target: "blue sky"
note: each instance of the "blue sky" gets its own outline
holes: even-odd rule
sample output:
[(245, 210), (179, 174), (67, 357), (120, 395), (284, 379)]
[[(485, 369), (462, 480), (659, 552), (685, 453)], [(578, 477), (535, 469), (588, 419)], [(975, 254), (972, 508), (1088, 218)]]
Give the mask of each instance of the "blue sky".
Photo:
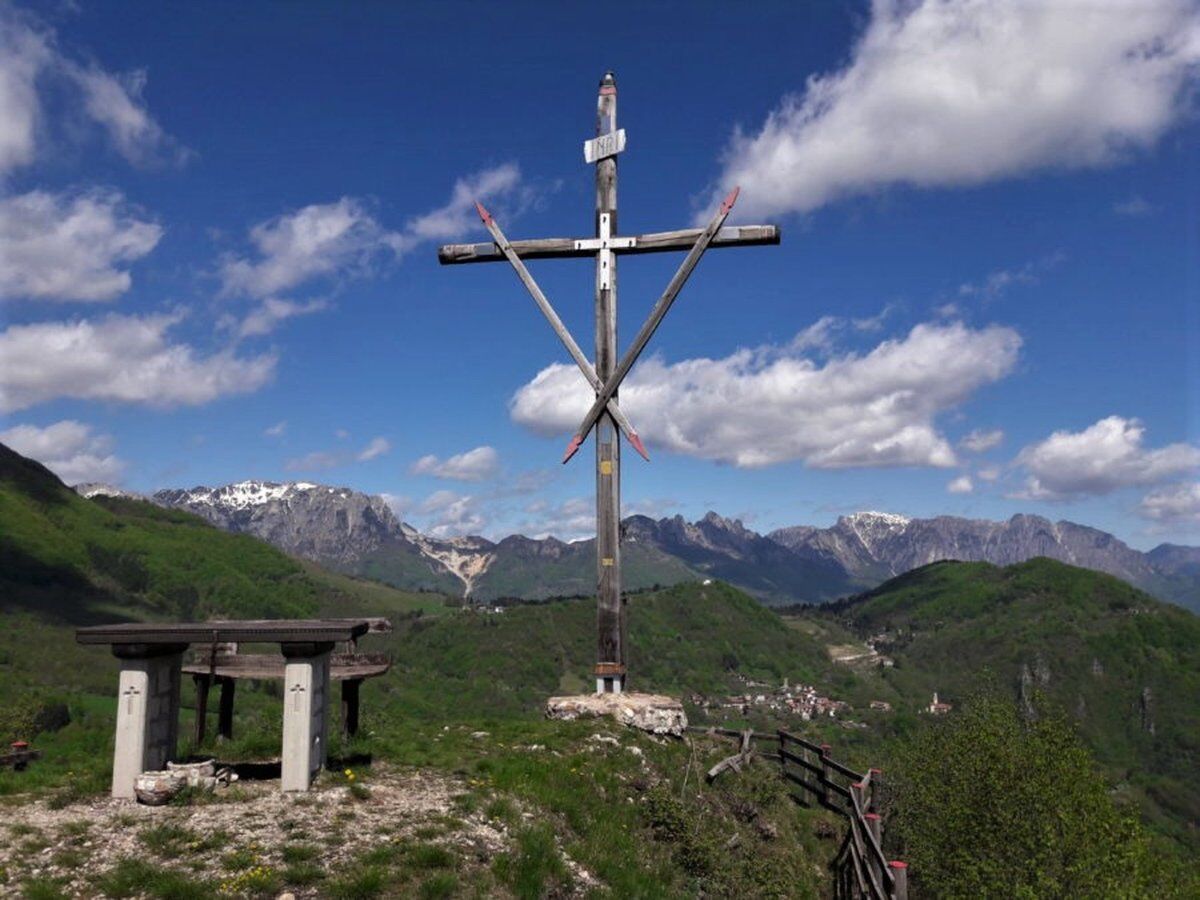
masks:
[[(936, 4), (618, 5), (603, 36), (585, 5), (226, 3), (0, 5), (0, 440), (43, 460), (69, 481), (106, 480), (140, 491), (256, 478), (334, 483), (388, 495), (406, 520), (437, 533), (586, 535), (591, 515), (590, 451), (560, 467), (561, 450), (589, 402), (588, 391), (507, 265), (439, 267), (437, 244), (486, 239), (469, 201), (481, 197), (511, 237), (591, 235), (594, 173), (583, 161), (600, 74), (614, 69), (628, 148), (619, 158), (622, 233), (678, 228), (706, 218), (729, 185), (743, 187), (731, 222), (781, 224), (782, 245), (708, 253), (631, 377), (621, 403), (648, 442), (652, 464), (625, 453), (625, 510), (695, 518), (712, 508), (760, 530), (796, 523), (826, 524), (854, 509), (999, 518), (1026, 511), (1103, 527), (1142, 549), (1163, 541), (1200, 543), (1200, 302), (1197, 297), (1197, 75), (1200, 17), (1195, 4), (1156, 0), (1122, 8), (966, 2)], [(582, 346), (591, 348), (592, 272), (587, 261), (534, 261), (530, 267)], [(628, 257), (620, 266), (621, 335), (628, 342), (681, 257)]]

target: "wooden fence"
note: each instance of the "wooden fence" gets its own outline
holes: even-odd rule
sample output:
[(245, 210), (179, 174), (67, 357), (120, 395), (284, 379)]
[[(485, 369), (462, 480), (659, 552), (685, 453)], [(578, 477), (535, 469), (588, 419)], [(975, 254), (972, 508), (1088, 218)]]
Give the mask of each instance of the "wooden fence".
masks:
[(710, 781), (727, 768), (737, 769), (754, 755), (779, 762), (782, 777), (794, 788), (793, 798), (806, 805), (814, 802), (847, 818), (848, 828), (831, 865), (834, 875), (834, 897), (849, 900), (907, 900), (907, 864), (886, 858), (882, 846), (882, 819), (879, 811), (882, 783), (881, 770), (872, 768), (865, 773), (856, 772), (831, 758), (829, 745), (813, 743), (783, 730), (774, 734), (695, 726), (688, 731), (733, 738), (739, 741), (738, 753), (718, 763), (707, 773)]

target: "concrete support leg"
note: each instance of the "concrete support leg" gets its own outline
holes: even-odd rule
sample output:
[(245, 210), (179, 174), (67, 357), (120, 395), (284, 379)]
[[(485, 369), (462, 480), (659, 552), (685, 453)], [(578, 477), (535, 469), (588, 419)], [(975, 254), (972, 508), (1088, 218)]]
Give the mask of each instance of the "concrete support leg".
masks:
[(198, 747), (203, 744), (206, 736), (206, 724), (209, 692), (212, 680), (210, 675), (192, 674), (196, 694), (194, 732), (193, 736), (194, 744)]
[(343, 737), (352, 738), (357, 735), (359, 724), (359, 708), (361, 679), (348, 679), (341, 682), (341, 697), (342, 729)]
[(176, 751), (180, 694), (180, 674), (184, 645), (114, 645), (113, 652), (121, 661), (111, 795), (118, 798), (134, 798), (135, 779), (145, 771), (162, 769)]
[(327, 714), (329, 694), (329, 662), (332, 643), (282, 644), (283, 654), (287, 660), (285, 669), (282, 762), (282, 791), (308, 791), (314, 777), (326, 760), (327, 730)]
[(225, 740), (232, 740), (232, 732), (234, 705), (236, 681), (232, 678), (222, 678), (219, 702), (218, 723), (218, 738)]

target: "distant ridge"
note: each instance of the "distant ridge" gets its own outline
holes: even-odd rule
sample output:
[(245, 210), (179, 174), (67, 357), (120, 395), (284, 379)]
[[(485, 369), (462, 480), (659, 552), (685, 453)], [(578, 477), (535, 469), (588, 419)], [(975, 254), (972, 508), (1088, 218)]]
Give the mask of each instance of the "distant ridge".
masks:
[[(709, 576), (731, 582), (766, 603), (823, 602), (877, 585), (894, 576), (938, 560), (951, 559), (1009, 565), (1040, 556), (1111, 574), (1161, 598), (1200, 612), (1200, 548), (1165, 544), (1143, 554), (1107, 532), (1075, 523), (1020, 513), (1003, 522), (946, 516), (923, 519), (876, 511), (864, 511), (843, 516), (829, 529), (799, 524), (763, 535), (713, 511), (693, 523), (680, 516), (658, 519), (633, 515), (622, 522), (626, 588), (634, 590)], [(497, 541), (475, 536), (445, 539), (423, 534), (398, 519), (384, 500), (346, 488), (302, 482), (246, 481), (224, 486), (158, 491), (151, 499), (160, 505), (188, 510), (227, 530), (255, 535), (292, 554), (344, 571), (410, 589), (433, 589), (485, 601), (505, 597), (535, 598), (590, 594), (594, 588), (594, 555), (591, 541), (566, 542), (513, 535)], [(88, 485), (86, 489), (103, 493), (103, 486)]]

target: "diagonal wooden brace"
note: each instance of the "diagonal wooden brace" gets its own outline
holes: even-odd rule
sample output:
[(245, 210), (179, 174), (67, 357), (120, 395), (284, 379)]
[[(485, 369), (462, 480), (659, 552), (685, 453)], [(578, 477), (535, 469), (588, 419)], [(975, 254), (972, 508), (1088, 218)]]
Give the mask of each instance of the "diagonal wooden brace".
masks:
[[(496, 245), (509, 261), (541, 311), (593, 389), (598, 392), (603, 385), (594, 368), (577, 344), (519, 257), (513, 250), (511, 244), (486, 208), (477, 201), (475, 205), (481, 220), (492, 236)], [(636, 430), (610, 394), (602, 408), (607, 410), (635, 449), (648, 462), (649, 456)]]
[(719, 210), (701, 234), (662, 294), (644, 325), (612, 374), (598, 391), (596, 400), (568, 445), (562, 462), (566, 464), (577, 451), (649, 341), (714, 237), (720, 229), (736, 201), (740, 189), (736, 186), (725, 198)]

